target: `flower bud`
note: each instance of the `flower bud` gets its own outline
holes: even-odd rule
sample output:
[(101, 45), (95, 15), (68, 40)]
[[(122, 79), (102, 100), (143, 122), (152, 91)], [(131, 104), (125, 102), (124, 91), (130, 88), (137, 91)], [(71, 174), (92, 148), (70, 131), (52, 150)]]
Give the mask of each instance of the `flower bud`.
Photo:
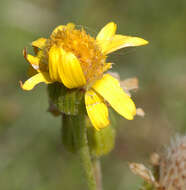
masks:
[(111, 125), (107, 127), (103, 129), (102, 129), (99, 131), (92, 127), (88, 127), (88, 131), (87, 129), (88, 135), (88, 141), (90, 150), (92, 155), (98, 157), (102, 156), (103, 155), (108, 154), (113, 148), (115, 144), (115, 130)]

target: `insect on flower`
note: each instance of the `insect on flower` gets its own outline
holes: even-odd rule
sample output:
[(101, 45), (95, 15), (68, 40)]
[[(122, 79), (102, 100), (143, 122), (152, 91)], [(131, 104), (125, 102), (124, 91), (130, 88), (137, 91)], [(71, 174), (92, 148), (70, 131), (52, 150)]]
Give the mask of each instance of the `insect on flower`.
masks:
[(54, 30), (48, 39), (41, 38), (31, 43), (37, 56), (33, 56), (25, 52), (25, 57), (30, 64), (30, 69), (31, 77), (23, 84), (21, 86), (23, 90), (31, 90), (39, 83), (43, 82), (47, 84), (58, 82), (63, 84), (66, 88), (73, 89), (80, 88), (85, 90), (85, 104), (88, 115), (93, 126), (97, 129), (103, 128), (109, 125), (107, 102), (121, 115), (127, 119), (132, 120), (136, 113), (136, 109), (135, 105), (127, 93), (124, 92), (120, 85), (118, 80), (109, 74), (103, 74), (112, 67), (112, 63), (107, 63), (106, 60), (108, 54), (125, 47), (134, 46), (140, 46), (148, 43), (146, 40), (136, 37), (127, 36), (116, 34), (116, 23), (111, 22), (104, 26), (95, 38), (94, 38), (87, 34), (83, 28), (80, 30), (76, 29), (74, 24), (70, 23), (66, 25), (61, 25), (54, 29)]

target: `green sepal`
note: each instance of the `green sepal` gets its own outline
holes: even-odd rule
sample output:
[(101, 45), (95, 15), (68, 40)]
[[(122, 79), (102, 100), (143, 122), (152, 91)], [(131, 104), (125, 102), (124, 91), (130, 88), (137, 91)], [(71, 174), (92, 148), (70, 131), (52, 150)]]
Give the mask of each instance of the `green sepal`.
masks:
[(59, 83), (55, 82), (57, 83), (48, 84), (48, 88), (47, 91), (48, 89), (48, 94), (51, 101), (55, 104), (57, 104), (59, 96), (61, 95), (59, 94), (63, 94), (61, 93), (65, 94), (65, 89), (63, 85)]
[(78, 89), (70, 89), (66, 88), (63, 84), (57, 82), (55, 83), (49, 84), (48, 87), (49, 97), (52, 102), (53, 103), (54, 103), (59, 111), (65, 114), (70, 115), (76, 115), (82, 111), (81, 109), (81, 105), (80, 104), (83, 98), (84, 93), (82, 90)]
[(92, 156), (99, 157), (103, 155), (107, 154), (114, 148), (115, 142), (115, 137), (116, 133), (114, 128), (111, 125), (103, 129), (97, 130), (93, 127), (92, 126), (88, 127), (87, 131), (88, 141), (89, 146)]

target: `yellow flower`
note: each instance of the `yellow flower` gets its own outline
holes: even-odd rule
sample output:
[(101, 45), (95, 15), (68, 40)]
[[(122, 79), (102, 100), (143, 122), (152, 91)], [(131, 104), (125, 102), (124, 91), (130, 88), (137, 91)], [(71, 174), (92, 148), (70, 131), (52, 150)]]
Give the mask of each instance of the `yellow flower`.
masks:
[(107, 55), (112, 52), (125, 47), (134, 46), (140, 46), (148, 43), (146, 40), (136, 37), (127, 36), (116, 34), (116, 23), (111, 22), (101, 29), (96, 38), (96, 39), (87, 34), (83, 29), (80, 30), (76, 29), (74, 24), (70, 23), (66, 25), (61, 25), (54, 29), (49, 39), (41, 38), (31, 43), (37, 56), (33, 56), (25, 53), (25, 57), (30, 64), (29, 72), (32, 76), (25, 83), (21, 85), (23, 90), (32, 90), (38, 83), (43, 82), (47, 84), (55, 82), (63, 83), (63, 85), (70, 89), (77, 88), (81, 88), (85, 90), (85, 102), (87, 113), (93, 126), (97, 129), (103, 128), (109, 125), (107, 102), (121, 115), (127, 119), (132, 120), (136, 113), (136, 109), (135, 105), (129, 96), (121, 88), (118, 80), (108, 74), (104, 74), (107, 70), (111, 68), (112, 64), (106, 62)]

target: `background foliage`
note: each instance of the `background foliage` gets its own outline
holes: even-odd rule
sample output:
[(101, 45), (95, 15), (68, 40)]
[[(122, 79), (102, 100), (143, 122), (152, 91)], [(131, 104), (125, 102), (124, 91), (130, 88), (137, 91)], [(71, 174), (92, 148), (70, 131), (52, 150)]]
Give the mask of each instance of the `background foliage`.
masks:
[(30, 43), (39, 37), (47, 37), (55, 26), (69, 22), (73, 22), (86, 27), (89, 32), (94, 35), (109, 21), (115, 21), (118, 25), (118, 33), (142, 37), (151, 42), (148, 46), (124, 49), (109, 56), (109, 60), (116, 63), (113, 70), (119, 72), (122, 79), (135, 76), (139, 78), (140, 88), (138, 92), (133, 93), (133, 98), (139, 107), (143, 108), (147, 114), (145, 118), (136, 117), (134, 121), (127, 121), (117, 116), (118, 123), (117, 128), (117, 140), (115, 150), (110, 154), (102, 158), (103, 168), (103, 181), (105, 189), (113, 190), (135, 189), (140, 186), (140, 179), (130, 172), (127, 165), (129, 161), (147, 162), (150, 153), (161, 150), (162, 146), (169, 141), (170, 136), (178, 132), (185, 132), (186, 92), (185, 86), (186, 78), (186, 65), (185, 61), (186, 39), (185, 34), (186, 0), (163, 0), (150, 1), (142, 0), (60, 0), (0, 0), (0, 63), (1, 67), (0, 72), (0, 189), (7, 190), (45, 190), (54, 189), (58, 190), (65, 189), (85, 189), (84, 181), (81, 177), (81, 172), (78, 159), (71, 154), (66, 152), (61, 145), (60, 118), (55, 118), (46, 112), (48, 103), (45, 85), (40, 85), (30, 92), (24, 92), (20, 89), (18, 81), (27, 79), (26, 72), (28, 66), (22, 55), (22, 50), (25, 46), (30, 48)]

